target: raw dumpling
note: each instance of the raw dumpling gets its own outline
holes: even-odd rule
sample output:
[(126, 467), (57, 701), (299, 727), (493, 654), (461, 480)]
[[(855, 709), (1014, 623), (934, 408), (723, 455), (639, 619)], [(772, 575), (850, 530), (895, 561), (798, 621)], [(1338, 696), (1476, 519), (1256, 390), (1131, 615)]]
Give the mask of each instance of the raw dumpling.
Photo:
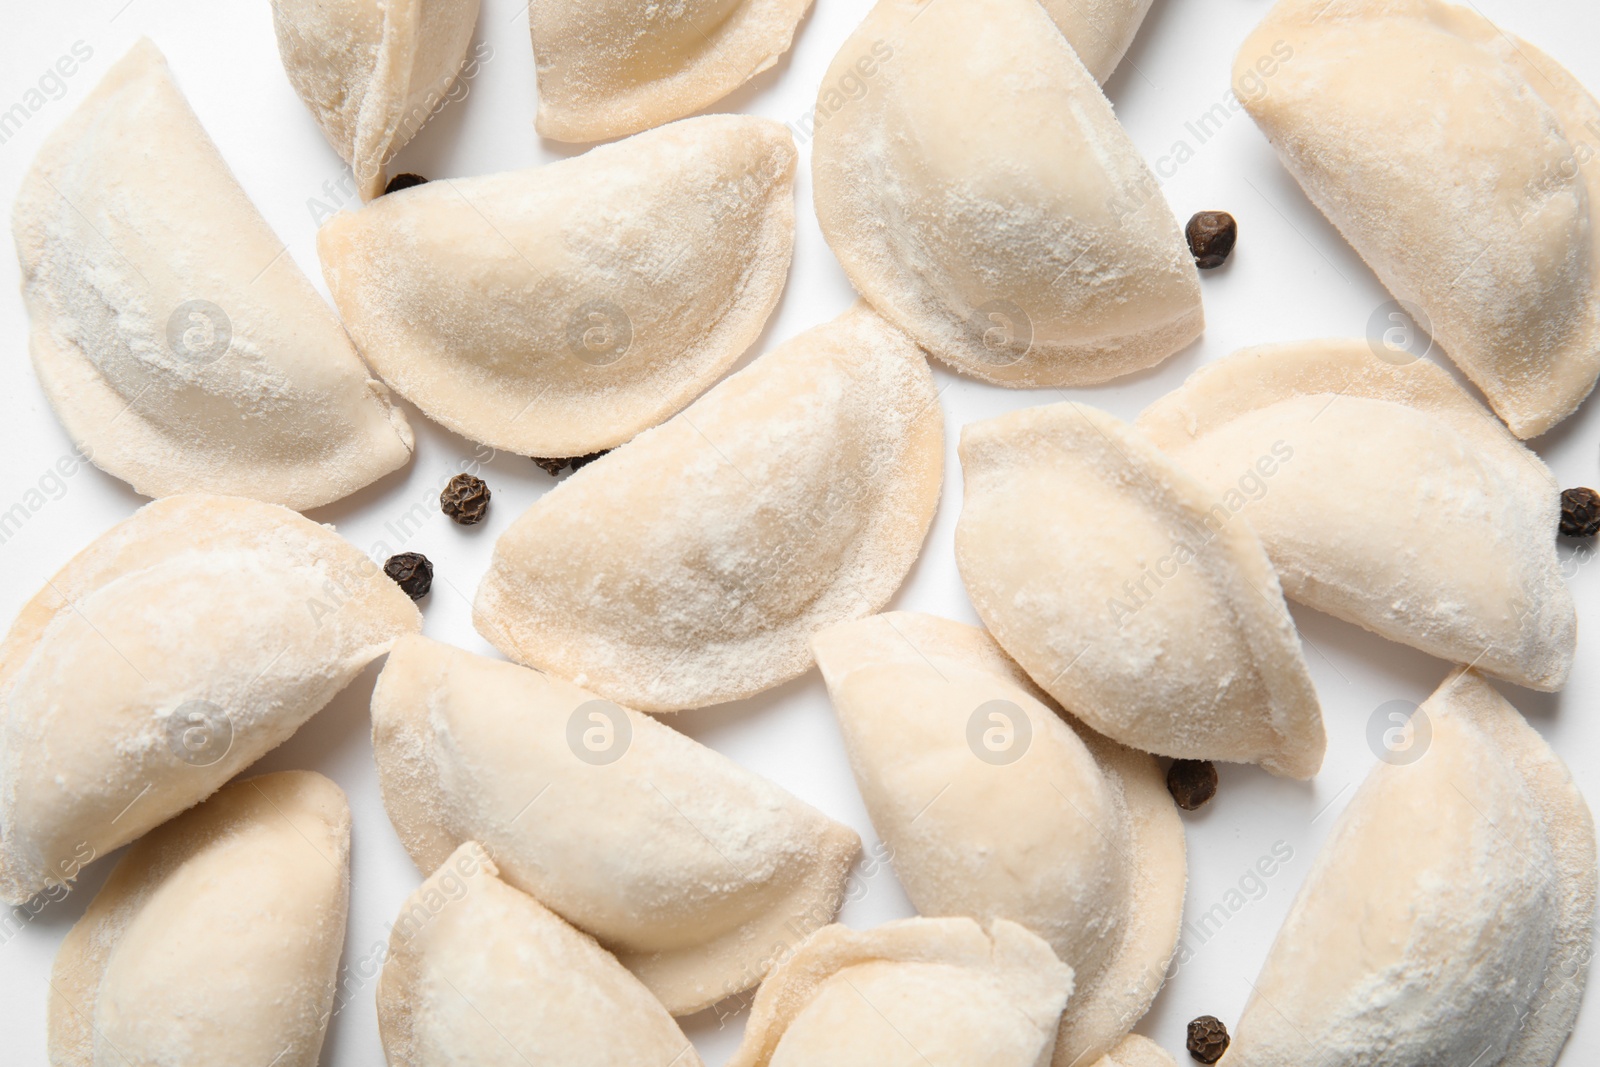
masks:
[(855, 286), (878, 310), (942, 360), (980, 379), (1008, 386), (1088, 385), (1152, 366), (1194, 340), (1204, 328), (1197, 269), (1159, 187), (1092, 78), (1035, 0), (880, 0), (837, 56), (824, 82), (824, 98), (875, 47), (893, 49), (866, 94), (819, 123), (813, 161), (816, 209), (824, 234)]
[(1322, 1062), (1380, 1067), (1444, 1064), (1480, 1067), (1551, 1067), (1575, 1023), (1591, 955), (1597, 876), (1595, 832), (1590, 812), (1568, 769), (1518, 713), (1481, 677), (1465, 667), (1453, 673), (1411, 721), (1419, 739), (1425, 722), (1432, 738), (1416, 762), (1377, 764), (1350, 803), (1313, 866), (1265, 963), (1226, 1056), (1224, 1067), (1300, 1067), (1314, 1048)]
[(1242, 101), (1307, 194), (1348, 239), (1395, 297), (1421, 308), (1421, 323), (1481, 390), (1518, 438), (1536, 437), (1572, 413), (1590, 392), (1600, 371), (1600, 164), (1593, 161), (1600, 106), (1558, 63), (1467, 9), (1432, 0), (1281, 0), (1240, 50), (1236, 74), (1276, 44), (1293, 50), (1262, 94)]
[(273, 0), (272, 6), (280, 56), (292, 84), (334, 148), (352, 168), (363, 200), (380, 195), (385, 187), (385, 166), (445, 101), (464, 65), (479, 13), (479, 0)]
[(930, 370), (914, 344), (860, 305), (832, 322), (805, 332), (721, 383), (679, 415), (576, 473), (535, 504), (501, 536), (475, 600), (477, 630), (510, 658), (552, 671), (606, 697), (649, 711), (673, 711), (748, 697), (803, 673), (812, 662), (806, 641), (817, 629), (878, 611), (899, 586), (916, 557), (936, 506), (942, 478), (943, 420)]
[(1211, 492), (1176, 467), (1142, 436), (1105, 413), (1081, 404), (1063, 403), (1018, 411), (964, 428), (960, 449), (967, 491), (956, 535), (957, 564), (978, 613), (1001, 646), (1061, 705), (1100, 733), (1143, 751), (1174, 757), (1259, 763), (1275, 774), (1309, 779), (1320, 767), (1325, 745), (1320, 709), (1276, 575), (1249, 525), (1216, 518)]
[(49, 1051), (52, 1067), (316, 1067), (334, 1000), (348, 910), (351, 815), (344, 795), (334, 783), (313, 772), (291, 771), (234, 782), (203, 804), (155, 830), (130, 850), (61, 945), (50, 980)]
[(845, 877), (860, 846), (858, 835), (727, 759), (645, 715), (618, 706), (554, 677), (416, 637), (400, 640), (380, 676), (372, 701), (374, 742), (385, 804), (405, 848), (420, 868), (432, 871), (464, 842), (477, 839), (489, 847), (503, 879), (602, 941), (675, 1015), (694, 1012), (758, 983), (784, 940), (803, 936), (831, 921), (843, 898)]
[(573, 142), (595, 141), (628, 135), (687, 116), (719, 100), (772, 65), (789, 49), (798, 24), (812, 0), (676, 0), (672, 3), (641, 3), (636, 0), (531, 0), (528, 10), (538, 81), (538, 133), (555, 140)]
[(6, 710), (0, 741), (0, 900), (18, 905), (48, 886), (70, 882), (83, 864), (127, 843), (199, 801), (287, 738), (401, 635), (421, 628), (418, 610), (377, 565), (330, 530), (283, 508), (241, 498), (178, 496), (151, 503), (92, 543), (54, 576), (24, 608), (0, 646), (0, 707)]
[(1092, 1067), (1176, 1067), (1174, 1059), (1164, 1050), (1149, 1039), (1137, 1034), (1129, 1034), (1109, 1053), (1096, 1062)]
[(927, 615), (892, 613), (831, 627), (813, 638), (813, 648), (837, 712), (852, 766), (873, 825), (892, 853), (896, 872), (914, 906), (924, 915), (1009, 919), (1044, 938), (1075, 973), (1075, 989), (1053, 1057), (1057, 1067), (1084, 1067), (1108, 1052), (1143, 1017), (1163, 980), (1178, 938), (1186, 876), (1184, 831), (1156, 760), (1084, 731), (1081, 736), (1045, 704), (1034, 685), (982, 630)]
[(303, 510), (342, 498), (409, 462), (414, 437), (404, 416), (362, 364), (344, 331), (243, 192), (173, 81), (156, 46), (141, 40), (46, 142), (22, 185), (12, 222), (32, 325), (30, 352), (44, 393), (72, 439), (94, 463), (149, 497), (204, 491), (249, 496)]
[(1104, 83), (1125, 56), (1153, 0), (1041, 0), (1046, 10), (1097, 82)]
[(780, 296), (790, 264), (794, 234), (793, 178), (796, 150), (789, 132), (771, 120), (742, 116), (710, 116), (677, 123), (557, 164), (479, 178), (433, 182), (384, 197), (358, 212), (338, 214), (318, 234), (324, 274), (352, 336), (371, 365), (395, 390), (447, 427), (473, 440), (532, 457), (572, 457), (610, 449), (675, 413), (724, 373), (757, 338)]
[(943, 1067), (1042, 1067), (1049, 1064), (1059, 1017), (1073, 986), (1073, 970), (1057, 959), (1046, 943), (1015, 924), (999, 919), (987, 931), (968, 918), (910, 919), (892, 922), (865, 932), (832, 925), (817, 932), (776, 968), (757, 993), (742, 1042), (727, 1067)]
[(1175, 392), (1155, 402), (1140, 418), (1138, 427), (1213, 494), (1215, 514), (1242, 513), (1257, 531), (1290, 597), (1397, 641), (1533, 688), (1553, 691), (1563, 686), (1575, 656), (1576, 614), (1555, 553), (1561, 489), (1543, 463), (1438, 367), (1422, 359), (1399, 366), (1375, 356), (1364, 341), (1320, 341), (1247, 349), (1199, 371)]
[(481, 844), (464, 843), (405, 903), (393, 927), (377, 993), (377, 1009), (384, 1050), (390, 1067), (666, 1067), (701, 1067), (702, 1061), (671, 1015), (612, 955), (530, 897), (498, 880), (495, 863)]

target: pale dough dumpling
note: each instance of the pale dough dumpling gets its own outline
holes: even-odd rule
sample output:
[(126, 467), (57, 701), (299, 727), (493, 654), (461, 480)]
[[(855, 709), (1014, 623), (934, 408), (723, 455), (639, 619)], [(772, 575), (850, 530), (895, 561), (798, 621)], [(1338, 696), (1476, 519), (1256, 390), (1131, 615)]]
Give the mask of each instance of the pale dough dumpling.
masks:
[(572, 457), (610, 449), (673, 414), (721, 376), (757, 338), (782, 293), (793, 248), (795, 145), (785, 128), (771, 120), (742, 116), (712, 116), (682, 121), (553, 165), (471, 179), (437, 181), (385, 196), (360, 211), (338, 214), (321, 229), (318, 242), (325, 277), (358, 348), (388, 384), (438, 422), (470, 439), (531, 457)]
[(967, 490), (956, 534), (957, 563), (975, 608), (998, 643), (1064, 708), (1101, 733), (1137, 749), (1173, 757), (1259, 763), (1274, 774), (1309, 778), (1320, 768), (1325, 742), (1320, 709), (1275, 572), (1249, 524), (1213, 515), (1211, 492), (1180, 469), (1139, 433), (1099, 410), (1071, 402), (1018, 411), (964, 428), (960, 449)]
[(384, 803), (402, 841), (419, 868), (432, 871), (465, 841), (482, 841), (494, 855), (501, 877), (607, 945), (675, 1015), (694, 1012), (758, 983), (784, 940), (802, 937), (832, 920), (843, 898), (845, 877), (861, 843), (855, 833), (724, 757), (641, 713), (620, 707), (555, 677), (413, 636), (398, 643), (381, 674), (372, 699), (373, 733)]
[(405, 903), (393, 926), (377, 992), (377, 1009), (384, 1050), (390, 1067), (699, 1067), (703, 1062), (668, 1012), (611, 954), (527, 895), (501, 881), (490, 853), (478, 842), (463, 843)]
[(334, 1002), (348, 909), (351, 815), (344, 795), (334, 783), (314, 772), (290, 771), (234, 782), (203, 804), (152, 832), (130, 850), (61, 945), (50, 980), (49, 1050), (52, 1067), (316, 1067)]
[(778, 966), (757, 993), (741, 1045), (727, 1067), (1041, 1067), (1049, 1063), (1060, 1013), (1073, 989), (1073, 970), (1056, 958), (1046, 943), (1017, 925), (1001, 919), (985, 929), (969, 918), (914, 918), (889, 923), (865, 932), (832, 925), (815, 933)]
[(1567, 767), (1511, 705), (1474, 671), (1459, 668), (1412, 718), (1412, 729), (1424, 718), (1432, 736), (1420, 758), (1411, 763), (1378, 763), (1358, 790), (1315, 861), (1258, 978), (1223, 1064), (1227, 1067), (1303, 1067), (1311, 1048), (1327, 1063), (1388, 1067), (1443, 1064), (1483, 1067), (1552, 1067), (1573, 1027), (1591, 959), (1597, 876), (1595, 828)]
[(861, 306), (791, 340), (724, 381), (676, 417), (579, 471), (535, 504), (501, 536), (476, 598), (474, 618), (478, 630), (510, 658), (557, 673), (608, 698), (648, 711), (674, 711), (748, 697), (803, 673), (812, 662), (806, 641), (817, 629), (879, 610), (898, 587), (917, 556), (937, 503), (942, 477), (943, 418), (929, 367), (910, 339)]
[(894, 612), (829, 628), (812, 639), (818, 663), (827, 683), (866, 807), (912, 903), (923, 915), (1011, 919), (1043, 938), (1074, 971), (1075, 989), (1053, 1054), (1056, 1067), (1084, 1067), (1105, 1054), (1141, 1019), (1161, 985), (1178, 938), (1186, 877), (1184, 831), (1156, 759), (1071, 727), (1047, 705), (1031, 681), (982, 630), (928, 615)]
[(32, 326), (30, 349), (42, 389), (72, 439), (95, 464), (149, 497), (205, 491), (248, 496), (304, 510), (342, 498), (409, 462), (413, 441), (411, 428), (382, 385), (371, 379), (342, 328), (247, 197), (179, 91), (160, 52), (146, 40), (137, 43), (44, 145), (23, 182), (14, 210), (13, 226)]
[(1149, 1039), (1137, 1034), (1129, 1034), (1109, 1053), (1096, 1062), (1092, 1067), (1177, 1067), (1173, 1057)]
[(48, 886), (71, 882), (85, 862), (111, 852), (199, 801), (287, 738), (405, 633), (421, 630), (421, 617), (406, 595), (367, 557), (332, 531), (283, 508), (241, 498), (178, 496), (151, 503), (95, 541), (54, 576), (24, 608), (0, 645), (0, 705), (6, 712), (0, 737), (0, 900), (18, 905)]
[(1151, 5), (1152, 0), (1041, 0), (1045, 8), (1096, 81), (1104, 83), (1118, 66), (1131, 44)]
[(336, 151), (350, 164), (363, 200), (380, 195), (385, 187), (385, 166), (443, 104), (464, 67), (479, 12), (479, 0), (271, 0), (280, 56), (290, 81)]
[(1545, 465), (1438, 367), (1423, 359), (1400, 366), (1377, 357), (1364, 340), (1298, 342), (1244, 350), (1198, 371), (1180, 389), (1149, 406), (1138, 427), (1214, 495), (1213, 512), (1239, 512), (1259, 534), (1289, 597), (1424, 651), (1536, 689), (1561, 689), (1575, 656), (1576, 613), (1555, 552), (1561, 488)]
[(573, 142), (597, 141), (635, 133), (691, 114), (719, 100), (772, 65), (789, 49), (798, 24), (812, 0), (675, 0), (671, 3), (642, 3), (637, 0), (531, 0), (528, 11), (538, 82), (537, 132), (555, 140)]
[(1600, 160), (1595, 159), (1600, 106), (1558, 63), (1467, 9), (1432, 0), (1281, 0), (1240, 50), (1235, 71), (1240, 74), (1276, 44), (1293, 50), (1262, 93), (1243, 102), (1299, 183), (1396, 297), (1421, 307), (1434, 338), (1487, 397), (1518, 438), (1536, 437), (1572, 413), (1591, 390), (1600, 371)]
[[(880, 0), (839, 53), (825, 80), (813, 160), (816, 209), (825, 236), (857, 289), (882, 313), (942, 360), (985, 381), (1013, 387), (1087, 385), (1153, 366), (1194, 340), (1204, 328), (1197, 269), (1160, 189), (1095, 82), (1036, 0)], [(862, 95), (828, 114), (827, 95), (875, 51), (892, 50)]]

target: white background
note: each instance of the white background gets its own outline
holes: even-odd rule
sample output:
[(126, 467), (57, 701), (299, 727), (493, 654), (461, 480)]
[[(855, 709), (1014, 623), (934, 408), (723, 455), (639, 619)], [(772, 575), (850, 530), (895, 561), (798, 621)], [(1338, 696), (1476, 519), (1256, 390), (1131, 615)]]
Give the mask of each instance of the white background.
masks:
[[(1128, 419), (1200, 366), (1247, 344), (1364, 333), (1371, 313), (1388, 298), (1371, 273), (1306, 200), (1246, 115), (1238, 113), (1204, 145), (1184, 128), (1225, 97), (1233, 51), (1268, 8), (1267, 0), (1157, 0), (1128, 58), (1106, 88), (1131, 136), (1153, 163), (1184, 139), (1196, 154), (1163, 183), (1179, 220), (1200, 209), (1227, 209), (1240, 220), (1240, 245), (1229, 267), (1202, 275), (1208, 323), (1205, 337), (1151, 372), (1072, 395)], [(7, 2), (0, 44), (0, 110), (11, 106), (78, 40), (94, 49), (85, 67), (0, 150), (0, 200), (9, 205), (39, 144), (140, 34), (153, 38), (243, 186), (320, 289), (311, 204), (344, 169), (289, 86), (277, 55), (268, 2), (198, 3), (179, 0), (99, 0), (26, 4)], [(1390, 699), (1424, 700), (1449, 666), (1312, 611), (1294, 607), (1329, 729), (1328, 760), (1312, 783), (1276, 780), (1254, 767), (1223, 765), (1218, 800), (1186, 818), (1190, 853), (1187, 919), (1211, 909), (1279, 841), (1294, 857), (1204, 945), (1165, 989), (1140, 1027), (1182, 1061), (1185, 1022), (1205, 1012), (1235, 1023), (1266, 952), (1317, 849), (1374, 758), (1365, 739), (1369, 716)], [(390, 167), (436, 177), (474, 175), (556, 161), (579, 151), (536, 136), (534, 66), (521, 0), (484, 0), (477, 40), (493, 49), (464, 99), (439, 113)], [(353, 899), (344, 966), (360, 970), (420, 877), (400, 846), (379, 803), (365, 711), (378, 664), (252, 772), (311, 767), (341, 783), (354, 805)], [(824, 689), (815, 672), (753, 700), (677, 716), (673, 724), (786, 787), (876, 842), (854, 786)], [(524, 457), (499, 455), (483, 471), (495, 495), (488, 522), (465, 530), (438, 514), (403, 547), (426, 553), (437, 565), (434, 594), (423, 604), (428, 635), (490, 653), (471, 627), (469, 600), (497, 535), (554, 482)], [(90, 467), (77, 472), (0, 550), (0, 619), (7, 619), (72, 555), (143, 502), (122, 483)], [(27, 327), (13, 258), (0, 255), (0, 511), (12, 506), (71, 448), (35, 383), (26, 352)], [(1059, 393), (1000, 390), (935, 367), (948, 424), (946, 492), (922, 557), (892, 606), (976, 621), (954, 566), (951, 541), (962, 495), (954, 444), (961, 425), (1023, 406), (1059, 401)], [(81, 877), (78, 889), (0, 945), (0, 1063), (45, 1064), (46, 979), (56, 947), (112, 866), (103, 860)], [(1600, 722), (1595, 719), (1600, 572), (1562, 548), (1583, 621), (1577, 666), (1564, 695), (1501, 688), (1572, 767), (1587, 797), (1600, 797)], [(796, 124), (810, 109), (827, 64), (867, 7), (862, 0), (818, 0), (790, 56), (711, 110), (745, 111)], [(366, 550), (406, 511), (476, 449), (410, 410), (418, 447), (412, 466), (314, 515)], [(788, 292), (753, 355), (845, 310), (854, 294), (816, 227), (808, 175), (809, 145), (802, 143), (798, 239)], [(1589, 0), (1475, 0), (1485, 15), (1544, 49), (1600, 91), (1600, 6)], [(1594, 401), (1535, 445), (1564, 485), (1599, 484), (1600, 413)], [(369, 982), (349, 973), (350, 1000), (331, 1026), (322, 1062), (347, 1067), (383, 1064)], [(879, 869), (841, 918), (858, 927), (912, 913), (891, 873)], [(721, 1064), (737, 1042), (744, 1018), (704, 1014), (685, 1023), (709, 1065)], [(1590, 1064), (1600, 1046), (1600, 1004), (1589, 998), (1563, 1063)], [(992, 130), (994, 152), (1028, 131)]]

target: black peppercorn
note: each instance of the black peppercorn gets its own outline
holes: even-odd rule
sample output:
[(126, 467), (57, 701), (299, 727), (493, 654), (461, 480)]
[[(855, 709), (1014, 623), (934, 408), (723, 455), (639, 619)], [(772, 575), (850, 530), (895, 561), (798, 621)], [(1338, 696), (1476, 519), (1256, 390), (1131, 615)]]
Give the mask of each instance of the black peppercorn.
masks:
[(1210, 1065), (1217, 1063), (1226, 1051), (1231, 1042), (1225, 1025), (1216, 1017), (1207, 1015), (1196, 1018), (1188, 1024), (1187, 1037), (1187, 1050), (1193, 1059), (1203, 1064)]
[(1210, 761), (1183, 759), (1176, 759), (1167, 773), (1167, 788), (1179, 807), (1187, 811), (1196, 810), (1211, 800), (1216, 794), (1218, 785), (1218, 774), (1214, 764)]
[(1235, 246), (1238, 230), (1236, 220), (1229, 213), (1217, 211), (1204, 211), (1196, 214), (1189, 220), (1186, 229), (1187, 242), (1199, 268), (1205, 270), (1220, 267), (1229, 257)]
[(491, 493), (484, 481), (469, 474), (462, 473), (453, 476), (439, 497), (442, 511), (460, 525), (473, 525), (482, 521), (488, 509)]
[(384, 195), (427, 183), (429, 179), (413, 173), (404, 173), (395, 176), (389, 180), (384, 190)]
[(433, 576), (433, 568), (431, 562), (421, 553), (402, 553), (391, 557), (384, 563), (384, 571), (413, 600), (419, 600), (429, 593)]
[(564, 470), (576, 471), (609, 453), (609, 449), (582, 456), (569, 458), (548, 458), (532, 457), (532, 461), (553, 476), (557, 476)]
[(1577, 538), (1590, 538), (1600, 531), (1600, 494), (1592, 489), (1579, 487), (1562, 491), (1559, 531), (1562, 535)]

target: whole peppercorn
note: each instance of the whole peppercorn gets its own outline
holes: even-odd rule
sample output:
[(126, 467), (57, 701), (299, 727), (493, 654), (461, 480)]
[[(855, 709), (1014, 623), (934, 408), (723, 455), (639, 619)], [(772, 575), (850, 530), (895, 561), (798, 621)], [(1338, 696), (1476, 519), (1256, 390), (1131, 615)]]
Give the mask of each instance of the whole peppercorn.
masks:
[(1218, 211), (1203, 211), (1194, 215), (1189, 221), (1186, 228), (1186, 239), (1198, 267), (1203, 270), (1214, 269), (1221, 266), (1229, 257), (1235, 246), (1238, 232), (1236, 220), (1229, 213)]
[(1186, 1047), (1192, 1058), (1202, 1064), (1211, 1065), (1217, 1063), (1229, 1047), (1230, 1041), (1226, 1026), (1214, 1016), (1207, 1015), (1196, 1018), (1188, 1024)]
[(576, 471), (609, 453), (609, 449), (582, 456), (569, 458), (548, 458), (532, 457), (532, 461), (552, 476), (557, 476), (563, 471), (568, 469)]
[(469, 474), (462, 473), (452, 477), (440, 496), (440, 504), (442, 511), (460, 525), (473, 525), (482, 521), (488, 509), (491, 493), (484, 481)]
[(1198, 810), (1215, 796), (1218, 786), (1218, 772), (1211, 761), (1176, 759), (1167, 773), (1167, 788), (1179, 807), (1187, 811)]
[(427, 183), (429, 179), (413, 173), (404, 173), (395, 176), (389, 180), (384, 190), (384, 195)]
[(1593, 489), (1580, 487), (1564, 490), (1561, 494), (1561, 511), (1559, 531), (1562, 535), (1577, 538), (1590, 538), (1600, 531), (1600, 494)]
[(397, 583), (404, 592), (414, 601), (419, 600), (429, 593), (433, 576), (433, 568), (431, 562), (421, 553), (402, 553), (391, 557), (384, 564), (385, 574)]

